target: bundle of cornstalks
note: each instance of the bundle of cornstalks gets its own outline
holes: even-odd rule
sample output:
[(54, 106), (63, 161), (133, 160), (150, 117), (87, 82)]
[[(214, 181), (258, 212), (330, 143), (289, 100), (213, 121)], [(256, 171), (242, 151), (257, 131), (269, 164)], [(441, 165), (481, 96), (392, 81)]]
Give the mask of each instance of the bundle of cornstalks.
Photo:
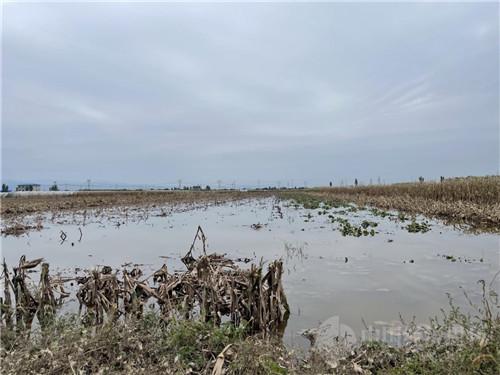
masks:
[[(116, 321), (122, 317), (126, 319), (143, 316), (144, 306), (150, 304), (159, 307), (162, 316), (167, 322), (171, 319), (200, 319), (206, 322), (212, 322), (216, 325), (229, 321), (236, 326), (245, 325), (251, 332), (268, 333), (281, 333), (285, 327), (289, 311), (281, 280), (283, 270), (281, 259), (270, 263), (265, 273), (262, 261), (259, 265), (252, 264), (249, 269), (242, 269), (236, 265), (234, 261), (222, 255), (206, 253), (205, 235), (199, 226), (188, 254), (181, 258), (187, 269), (183, 272), (170, 273), (166, 264), (148, 277), (143, 278), (141, 269), (137, 268), (130, 270), (124, 269), (119, 277), (120, 272), (106, 266), (91, 271), (88, 276), (73, 279), (53, 278), (49, 277), (49, 265), (41, 259), (27, 261), (25, 257), (21, 257), (18, 267), (14, 267), (12, 279), (4, 260), (3, 271), (4, 297), (1, 302), (1, 315), (2, 325), (8, 328), (15, 328), (19, 332), (29, 333), (35, 314), (42, 328), (55, 317), (56, 309), (69, 294), (62, 288), (65, 283), (76, 280), (79, 287), (76, 296), (79, 302), (79, 312), (82, 316), (82, 322), (90, 326), (99, 326), (105, 322)], [(30, 289), (28, 286), (26, 270), (32, 269), (41, 264), (40, 283)], [(198, 239), (203, 242), (203, 253), (197, 258), (193, 257), (193, 250)], [(15, 303), (11, 299), (10, 290), (14, 291)]]
[[(1, 309), (0, 312), (2, 326), (11, 329), (15, 328), (18, 333), (25, 333), (30, 331), (35, 315), (42, 329), (46, 327), (55, 317), (56, 308), (62, 304), (64, 298), (70, 296), (64, 289), (61, 280), (51, 280), (49, 276), (49, 267), (48, 263), (42, 263), (44, 259), (40, 258), (28, 262), (23, 254), (20, 259), (17, 267), (13, 267), (13, 273), (12, 278), (4, 259), (3, 266), (3, 276), (2, 274), (4, 296), (0, 298)], [(40, 280), (38, 286), (29, 286), (27, 273), (38, 266), (41, 264)], [(14, 304), (12, 300), (11, 290), (14, 295)]]

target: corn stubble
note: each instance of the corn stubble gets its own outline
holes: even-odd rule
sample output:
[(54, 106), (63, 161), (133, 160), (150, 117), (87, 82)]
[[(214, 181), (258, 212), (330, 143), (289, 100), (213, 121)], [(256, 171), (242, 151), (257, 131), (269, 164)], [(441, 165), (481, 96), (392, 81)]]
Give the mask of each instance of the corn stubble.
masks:
[[(207, 254), (205, 245), (206, 237), (199, 226), (190, 250), (182, 259), (187, 271), (170, 273), (166, 264), (147, 278), (143, 278), (141, 269), (123, 270), (121, 279), (108, 265), (91, 271), (88, 276), (73, 278), (49, 277), (49, 263), (43, 263), (43, 259), (28, 260), (22, 256), (17, 267), (13, 268), (12, 277), (4, 260), (3, 267), (4, 296), (1, 302), (2, 322), (5, 328), (28, 335), (36, 315), (42, 330), (54, 320), (57, 309), (70, 294), (64, 290), (64, 284), (76, 280), (79, 288), (76, 294), (83, 323), (88, 326), (100, 326), (106, 322), (143, 317), (146, 304), (153, 302), (158, 306), (162, 317), (167, 321), (173, 319), (200, 320), (218, 325), (227, 320), (237, 327), (243, 324), (253, 333), (269, 334), (283, 331), (289, 314), (289, 310), (281, 279), (283, 268), (282, 260), (272, 261), (265, 272), (263, 262), (258, 265), (252, 264), (249, 269), (241, 269), (234, 261), (219, 254)], [(40, 280), (35, 288), (29, 288), (27, 271), (35, 268), (41, 265)], [(203, 252), (197, 259), (192, 255), (197, 239), (203, 242)], [(15, 295), (13, 302), (11, 292)]]

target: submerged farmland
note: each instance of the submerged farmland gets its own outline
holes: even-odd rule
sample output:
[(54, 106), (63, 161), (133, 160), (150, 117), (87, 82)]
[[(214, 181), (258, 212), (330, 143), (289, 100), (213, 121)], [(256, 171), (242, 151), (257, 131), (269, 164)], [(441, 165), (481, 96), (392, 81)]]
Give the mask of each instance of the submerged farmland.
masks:
[[(409, 356), (417, 354), (418, 366), (427, 366), (425, 352), (443, 349), (414, 341), (429, 329), (429, 320), (451, 301), (453, 307), (440, 325), (430, 325), (432, 341), (459, 323), (466, 331), (471, 329), (486, 340), (479, 346), (471, 336), (462, 336), (447, 360), (456, 371), (472, 368), (474, 362), (487, 373), (495, 368), (494, 347), (498, 342), (495, 291), (498, 280), (498, 235), (488, 228), (484, 232), (461, 222), (456, 225), (409, 210), (397, 210), (358, 203), (312, 191), (251, 192), (168, 193), (87, 193), (54, 200), (50, 197), (2, 198), (8, 203), (2, 226), (2, 254), (5, 260), (2, 281), (2, 358), (9, 373), (72, 372), (148, 372), (221, 374), (226, 373), (355, 373), (415, 365)], [(475, 323), (457, 312), (459, 307), (465, 314), (488, 314)], [(30, 353), (49, 350), (54, 356), (50, 362)], [(312, 344), (310, 355), (291, 354), (308, 350)], [(434, 370), (442, 363), (429, 364)], [(463, 349), (471, 353), (462, 358)]]
[[(446, 292), (458, 298), (462, 293), (462, 288), (471, 293), (472, 298), (479, 299), (476, 283), (480, 279), (491, 280), (498, 269), (497, 236), (492, 234), (468, 234), (438, 221), (419, 216), (405, 216), (393, 211), (384, 211), (348, 204), (340, 204), (319, 200), (306, 202), (272, 198), (248, 198), (212, 204), (185, 204), (123, 211), (109, 209), (34, 217), (42, 228), (31, 230), (19, 236), (9, 235), (2, 238), (4, 258), (9, 266), (15, 266), (22, 254), (29, 260), (40, 258), (50, 264), (51, 277), (91, 278), (93, 270), (109, 267), (113, 272), (124, 268), (140, 270), (145, 278), (164, 266), (173, 273), (185, 269), (182, 259), (199, 224), (206, 234), (206, 252), (221, 254), (245, 268), (251, 263), (267, 265), (279, 259), (283, 260), (283, 287), (291, 310), (284, 334), (284, 340), (289, 346), (307, 347), (308, 341), (299, 333), (337, 315), (341, 322), (352, 329), (357, 339), (364, 335), (365, 324), (385, 329), (387, 341), (393, 340), (391, 328), (399, 321), (400, 314), (408, 319), (415, 316), (418, 322), (424, 322), (447, 303)], [(39, 280), (37, 273), (29, 273), (30, 279)], [(74, 300), (71, 311), (77, 311), (78, 301)], [(454, 257), (455, 263), (446, 259), (443, 254)], [(199, 245), (193, 251), (203, 252)]]

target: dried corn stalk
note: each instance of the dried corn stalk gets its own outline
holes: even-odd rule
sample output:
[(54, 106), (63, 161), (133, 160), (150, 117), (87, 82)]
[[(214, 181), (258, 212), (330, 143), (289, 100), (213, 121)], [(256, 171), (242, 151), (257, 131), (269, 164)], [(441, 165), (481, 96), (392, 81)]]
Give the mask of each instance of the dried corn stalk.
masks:
[[(79, 312), (83, 314), (83, 322), (89, 325), (100, 325), (106, 321), (115, 321), (123, 315), (127, 318), (136, 318), (142, 315), (146, 304), (151, 300), (158, 306), (164, 318), (200, 319), (218, 325), (223, 321), (229, 321), (238, 326), (245, 323), (252, 332), (271, 333), (282, 333), (289, 315), (289, 310), (281, 279), (283, 272), (283, 265), (281, 259), (270, 263), (265, 274), (262, 260), (259, 265), (252, 264), (249, 269), (241, 269), (231, 259), (219, 254), (206, 254), (206, 238), (200, 226), (187, 254), (182, 258), (187, 271), (170, 274), (165, 264), (152, 275), (153, 285), (148, 284), (149, 277), (142, 279), (142, 272), (138, 267), (131, 270), (123, 269), (122, 278), (108, 266), (93, 270), (88, 276), (76, 278), (79, 288), (76, 294), (79, 304)], [(26, 284), (26, 270), (37, 267), (43, 260), (39, 259), (28, 261), (22, 256), (11, 283), (5, 262), (4, 263), (4, 298), (2, 302), (2, 322), (7, 326), (12, 326), (12, 303), (9, 290), (14, 290), (16, 326), (19, 329), (30, 329), (35, 313), (42, 327), (52, 320), (56, 312), (56, 308), (68, 294), (63, 288), (64, 283), (75, 279), (50, 279), (48, 263), (42, 263), (37, 293), (33, 296)], [(193, 252), (197, 239), (203, 242), (203, 254), (195, 259)], [(55, 291), (60, 294), (59, 301), (55, 298)]]

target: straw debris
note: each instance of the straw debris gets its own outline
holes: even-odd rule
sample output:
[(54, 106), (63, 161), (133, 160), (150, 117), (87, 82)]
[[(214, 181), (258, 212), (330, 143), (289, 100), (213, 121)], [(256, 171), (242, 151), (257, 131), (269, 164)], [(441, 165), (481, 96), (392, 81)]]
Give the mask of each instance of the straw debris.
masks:
[[(64, 289), (64, 284), (76, 280), (79, 287), (76, 293), (82, 323), (88, 326), (100, 326), (107, 322), (114, 322), (123, 317), (127, 319), (142, 317), (148, 303), (158, 306), (162, 317), (166, 321), (182, 319), (201, 321), (219, 326), (224, 322), (229, 322), (237, 327), (243, 325), (252, 333), (261, 333), (265, 336), (272, 333), (283, 334), (289, 314), (289, 308), (282, 284), (283, 262), (279, 260), (271, 262), (265, 271), (262, 260), (258, 265), (253, 264), (247, 269), (239, 268), (233, 260), (216, 253), (206, 254), (206, 237), (201, 227), (198, 227), (192, 245), (182, 261), (186, 267), (186, 271), (170, 273), (166, 263), (152, 275), (144, 278), (141, 270), (137, 268), (114, 271), (109, 265), (92, 270), (87, 276), (74, 278), (51, 278), (49, 274), (49, 264), (40, 259), (29, 261), (23, 255), (14, 270), (12, 279), (4, 260), (3, 270), (4, 296), (2, 300), (2, 325), (13, 329), (15, 315), (15, 327), (18, 332), (29, 332), (36, 316), (42, 328), (54, 320), (57, 308), (69, 294)], [(40, 280), (37, 286), (28, 287), (29, 279), (26, 272), (41, 265)], [(192, 255), (197, 241), (202, 241), (203, 253), (197, 258)], [(10, 290), (14, 291), (15, 307), (12, 302)]]

